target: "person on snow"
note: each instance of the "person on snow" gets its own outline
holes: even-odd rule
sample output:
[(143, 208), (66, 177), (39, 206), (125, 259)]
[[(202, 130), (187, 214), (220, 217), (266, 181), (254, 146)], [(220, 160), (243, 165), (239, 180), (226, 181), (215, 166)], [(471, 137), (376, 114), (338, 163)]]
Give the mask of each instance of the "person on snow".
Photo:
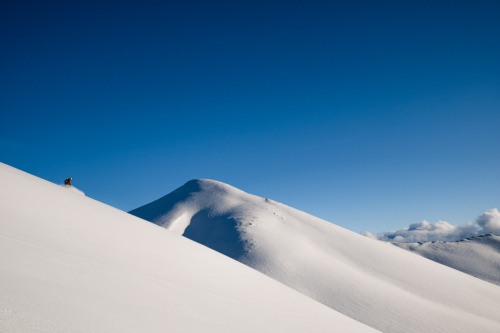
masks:
[(72, 178), (67, 178), (64, 183), (66, 184), (64, 185), (68, 185), (71, 186), (71, 184)]

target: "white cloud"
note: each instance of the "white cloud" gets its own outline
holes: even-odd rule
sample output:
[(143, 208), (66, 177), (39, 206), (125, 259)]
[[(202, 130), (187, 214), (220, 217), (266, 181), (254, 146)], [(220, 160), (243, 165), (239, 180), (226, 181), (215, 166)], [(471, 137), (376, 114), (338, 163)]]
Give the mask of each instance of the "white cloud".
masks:
[(477, 219), (477, 223), (482, 229), (485, 233), (490, 233), (499, 234), (500, 236), (500, 212), (495, 208), (488, 210)]
[(370, 238), (392, 242), (417, 242), (440, 241), (454, 241), (477, 235), (491, 233), (500, 234), (500, 212), (495, 208), (487, 211), (483, 214), (474, 222), (470, 221), (463, 225), (455, 226), (445, 221), (439, 221), (435, 223), (431, 223), (425, 220), (421, 222), (412, 224), (408, 227), (395, 231), (391, 231), (378, 234), (374, 234), (368, 231), (360, 233)]

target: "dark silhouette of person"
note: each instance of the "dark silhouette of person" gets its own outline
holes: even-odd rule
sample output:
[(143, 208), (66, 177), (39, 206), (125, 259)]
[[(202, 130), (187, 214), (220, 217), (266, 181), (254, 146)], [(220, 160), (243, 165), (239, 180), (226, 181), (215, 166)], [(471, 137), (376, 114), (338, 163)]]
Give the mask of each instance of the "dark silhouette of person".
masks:
[(66, 184), (64, 185), (68, 185), (71, 186), (71, 184), (72, 178), (67, 178), (64, 183)]

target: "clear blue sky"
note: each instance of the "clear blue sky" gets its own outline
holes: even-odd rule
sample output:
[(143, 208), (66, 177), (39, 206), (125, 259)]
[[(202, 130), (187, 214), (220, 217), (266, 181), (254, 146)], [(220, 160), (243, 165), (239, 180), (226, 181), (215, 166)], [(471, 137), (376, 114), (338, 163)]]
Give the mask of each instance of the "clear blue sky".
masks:
[(0, 90), (0, 161), (56, 183), (73, 176), (74, 185), (91, 197), (127, 211), (165, 195), (192, 178), (209, 178), (226, 182), (245, 191), (279, 201), (355, 231), (368, 230), (375, 232), (401, 228), (413, 222), (443, 220), (459, 225), (494, 207), (500, 208), (500, 1), (159, 1), (3, 1), (0, 9), (1, 57)]

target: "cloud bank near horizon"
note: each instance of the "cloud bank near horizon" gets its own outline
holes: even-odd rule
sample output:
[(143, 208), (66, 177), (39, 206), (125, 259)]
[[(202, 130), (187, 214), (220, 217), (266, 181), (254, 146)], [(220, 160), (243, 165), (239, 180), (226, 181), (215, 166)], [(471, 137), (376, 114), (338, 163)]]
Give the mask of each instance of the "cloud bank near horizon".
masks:
[(435, 223), (431, 223), (425, 220), (421, 222), (411, 224), (410, 226), (396, 231), (392, 231), (375, 234), (368, 231), (361, 232), (361, 234), (370, 238), (376, 239), (389, 242), (406, 243), (417, 242), (440, 241), (455, 241), (469, 237), (491, 233), (500, 235), (500, 213), (497, 208), (487, 210), (474, 221), (470, 221), (463, 225), (455, 226), (445, 221), (439, 221)]

